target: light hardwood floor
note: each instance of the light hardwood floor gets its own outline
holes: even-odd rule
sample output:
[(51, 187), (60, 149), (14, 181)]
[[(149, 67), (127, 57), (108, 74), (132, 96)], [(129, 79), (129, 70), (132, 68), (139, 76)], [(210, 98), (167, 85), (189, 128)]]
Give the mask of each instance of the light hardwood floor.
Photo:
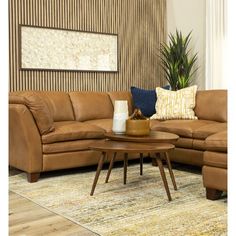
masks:
[[(11, 191), (9, 193), (9, 235), (12, 236), (45, 236), (43, 235), (52, 236), (96, 236), (98, 235), (75, 223), (40, 206), (29, 200)], [(19, 173), (20, 171), (12, 169), (8, 172), (10, 176)]]
[(10, 191), (9, 194), (9, 235), (33, 236), (44, 235), (50, 236), (54, 235), (63, 236), (94, 236), (98, 234), (96, 234), (69, 220), (61, 216), (51, 212), (44, 208), (43, 208), (29, 200), (15, 193)]

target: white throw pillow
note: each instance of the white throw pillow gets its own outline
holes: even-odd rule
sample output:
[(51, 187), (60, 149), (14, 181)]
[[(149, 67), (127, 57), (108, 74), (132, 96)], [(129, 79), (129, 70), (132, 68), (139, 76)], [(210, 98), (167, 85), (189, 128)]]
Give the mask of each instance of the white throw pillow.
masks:
[(195, 106), (195, 100), (197, 88), (196, 84), (195, 86), (188, 87), (177, 91), (171, 91), (163, 89), (159, 87), (156, 88), (157, 97), (157, 101), (155, 106), (156, 112), (157, 113), (150, 117), (150, 119), (166, 120), (169, 119), (198, 119), (195, 115), (194, 110), (193, 110)]

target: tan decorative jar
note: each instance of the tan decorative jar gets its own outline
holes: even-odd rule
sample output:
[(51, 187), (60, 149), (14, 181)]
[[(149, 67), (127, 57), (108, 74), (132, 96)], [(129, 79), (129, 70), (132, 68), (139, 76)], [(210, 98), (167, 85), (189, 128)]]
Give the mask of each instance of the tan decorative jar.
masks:
[(149, 135), (150, 131), (150, 121), (149, 119), (143, 120), (133, 120), (129, 119), (127, 120), (126, 121), (126, 134), (132, 136), (145, 136)]

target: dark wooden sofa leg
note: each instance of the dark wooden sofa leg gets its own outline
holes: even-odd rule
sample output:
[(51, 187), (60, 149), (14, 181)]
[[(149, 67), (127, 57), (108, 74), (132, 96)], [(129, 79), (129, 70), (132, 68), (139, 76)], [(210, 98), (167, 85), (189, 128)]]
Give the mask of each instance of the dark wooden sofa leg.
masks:
[(33, 182), (37, 182), (40, 176), (40, 173), (27, 173), (27, 176), (28, 182), (33, 183)]
[(223, 192), (223, 191), (218, 190), (216, 189), (206, 188), (206, 198), (210, 200), (216, 200), (220, 198)]

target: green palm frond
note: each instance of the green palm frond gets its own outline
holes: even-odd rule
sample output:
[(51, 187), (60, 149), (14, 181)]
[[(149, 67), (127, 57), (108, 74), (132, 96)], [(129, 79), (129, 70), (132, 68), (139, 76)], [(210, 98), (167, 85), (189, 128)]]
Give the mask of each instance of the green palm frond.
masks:
[(189, 44), (191, 40), (191, 31), (185, 38), (180, 31), (176, 30), (176, 35), (169, 34), (169, 42), (161, 44), (160, 53), (161, 60), (161, 64), (165, 74), (165, 77), (168, 82), (173, 90), (175, 90), (187, 87), (192, 83), (194, 74), (195, 74), (198, 68), (194, 70), (196, 64), (197, 58), (197, 54), (191, 55), (191, 49), (189, 49)]

